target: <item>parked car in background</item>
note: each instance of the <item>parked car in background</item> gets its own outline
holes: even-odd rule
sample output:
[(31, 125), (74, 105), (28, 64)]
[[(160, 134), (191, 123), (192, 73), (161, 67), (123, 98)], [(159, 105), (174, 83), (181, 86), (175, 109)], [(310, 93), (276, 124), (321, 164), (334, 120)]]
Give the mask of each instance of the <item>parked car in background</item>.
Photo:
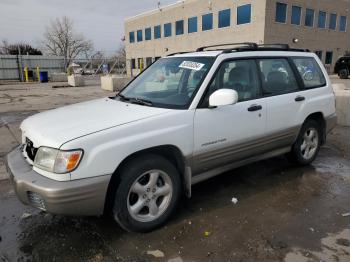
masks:
[(339, 74), (337, 75), (342, 79), (348, 79), (348, 78), (350, 74), (350, 55), (348, 56), (343, 56), (338, 59), (335, 65), (335, 71), (334, 69), (335, 74)]
[(234, 168), (257, 161), (285, 154), (292, 161), (300, 165), (310, 164), (317, 156), (321, 145), (325, 143), (327, 134), (336, 125), (335, 98), (330, 80), (322, 63), (315, 54), (302, 50), (291, 49), (285, 45), (260, 46), (256, 44), (248, 43), (234, 47), (210, 51), (200, 48), (197, 52), (172, 55), (159, 60), (146, 69), (116, 96), (68, 106), (41, 113), (28, 118), (21, 124), (22, 145), (7, 155), (7, 167), (17, 195), (22, 202), (52, 213), (71, 215), (100, 215), (108, 211), (125, 230), (143, 232), (152, 230), (164, 224), (175, 211), (183, 193), (190, 197), (192, 185)]

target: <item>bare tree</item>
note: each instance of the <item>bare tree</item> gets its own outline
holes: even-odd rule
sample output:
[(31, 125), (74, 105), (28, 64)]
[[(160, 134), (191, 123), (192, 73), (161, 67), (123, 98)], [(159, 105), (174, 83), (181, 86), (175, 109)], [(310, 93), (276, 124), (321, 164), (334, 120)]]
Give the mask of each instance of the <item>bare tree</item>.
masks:
[(9, 44), (7, 40), (2, 40), (2, 44), (0, 46), (0, 54), (9, 55), (20, 55), (18, 54), (27, 55), (42, 55), (42, 53), (39, 49), (35, 48), (29, 44), (22, 42), (17, 43), (13, 43)]
[(65, 60), (65, 67), (67, 68), (70, 63), (77, 57), (81, 54), (85, 54), (90, 52), (93, 48), (93, 45), (91, 41), (86, 39), (82, 34), (76, 33), (73, 27), (73, 21), (69, 18), (64, 15), (61, 19), (57, 18), (55, 20), (51, 21), (49, 26), (47, 26), (44, 36), (43, 44), (45, 49), (48, 53), (52, 55), (63, 56)]

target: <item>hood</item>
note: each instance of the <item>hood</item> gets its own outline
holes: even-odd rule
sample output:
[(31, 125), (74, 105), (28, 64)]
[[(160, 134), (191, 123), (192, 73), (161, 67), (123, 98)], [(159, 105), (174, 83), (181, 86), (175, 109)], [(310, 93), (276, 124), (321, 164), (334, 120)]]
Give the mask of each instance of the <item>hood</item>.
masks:
[(22, 137), (28, 137), (33, 143), (34, 147), (46, 146), (55, 148), (59, 148), (63, 144), (70, 140), (109, 128), (115, 127), (169, 112), (169, 109), (156, 108), (127, 103), (108, 98), (104, 98), (63, 107), (37, 114), (28, 118), (22, 122), (21, 127), (22, 133)]

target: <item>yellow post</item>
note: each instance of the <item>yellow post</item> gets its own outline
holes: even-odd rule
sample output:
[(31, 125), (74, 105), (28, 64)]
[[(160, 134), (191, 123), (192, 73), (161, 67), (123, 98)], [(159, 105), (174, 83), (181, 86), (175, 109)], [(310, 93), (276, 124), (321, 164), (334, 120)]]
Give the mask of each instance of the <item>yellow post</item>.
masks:
[(36, 69), (38, 82), (40, 82), (40, 67), (38, 66), (37, 65)]
[(29, 82), (29, 79), (28, 68), (26, 65), (24, 69), (25, 82)]
[(143, 58), (140, 58), (139, 62), (140, 60), (140, 71), (142, 72), (144, 68), (144, 63)]

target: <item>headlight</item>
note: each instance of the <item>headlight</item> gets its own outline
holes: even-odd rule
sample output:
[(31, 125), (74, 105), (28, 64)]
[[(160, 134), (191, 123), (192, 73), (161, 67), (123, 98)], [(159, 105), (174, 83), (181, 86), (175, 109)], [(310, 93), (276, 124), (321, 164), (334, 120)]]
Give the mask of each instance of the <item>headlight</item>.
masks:
[(34, 162), (34, 166), (49, 172), (61, 174), (67, 173), (73, 171), (79, 164), (83, 154), (83, 150), (77, 150), (63, 151), (51, 148), (45, 147), (40, 147), (36, 155)]

